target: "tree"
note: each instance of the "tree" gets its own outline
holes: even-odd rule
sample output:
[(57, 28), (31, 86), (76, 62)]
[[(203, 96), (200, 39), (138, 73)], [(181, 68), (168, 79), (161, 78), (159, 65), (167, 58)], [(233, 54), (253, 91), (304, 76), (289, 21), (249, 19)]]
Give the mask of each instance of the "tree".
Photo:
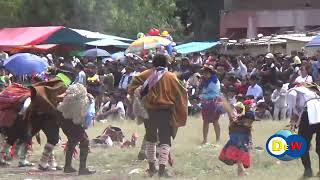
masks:
[[(71, 27), (103, 32), (134, 38), (138, 32), (147, 32), (150, 28), (154, 27), (166, 30), (173, 34), (175, 39), (184, 40), (189, 33), (194, 40), (213, 40), (219, 38), (219, 12), (222, 6), (223, 0), (153, 0), (60, 0), (11, 0), (9, 1), (0, 1), (0, 7), (2, 7), (2, 11), (0, 11), (0, 26), (4, 27), (11, 26), (37, 26), (60, 25)], [(186, 30), (184, 36), (182, 36), (184, 26)]]
[(1, 9), (0, 14), (0, 26), (5, 27), (9, 27), (18, 25), (20, 21), (18, 14), (21, 6), (22, 0), (10, 0), (8, 1), (0, 1), (0, 5)]
[(114, 21), (113, 27), (117, 30), (117, 35), (127, 35), (131, 37), (135, 37), (138, 32), (146, 32), (150, 28), (154, 27), (159, 28), (163, 30), (165, 29), (170, 31), (174, 31), (179, 24), (177, 20), (175, 19), (174, 14), (176, 10), (175, 0), (163, 0), (159, 1), (155, 0), (129, 0), (131, 1), (123, 0), (114, 0), (113, 3), (112, 13), (112, 17)]
[(193, 32), (193, 40), (217, 40), (219, 37), (220, 12), (223, 6), (223, 0), (200, 0), (202, 1), (196, 0), (177, 0), (177, 5), (179, 8), (178, 13), (180, 17), (181, 15), (182, 22), (185, 26), (187, 28), (187, 32)]

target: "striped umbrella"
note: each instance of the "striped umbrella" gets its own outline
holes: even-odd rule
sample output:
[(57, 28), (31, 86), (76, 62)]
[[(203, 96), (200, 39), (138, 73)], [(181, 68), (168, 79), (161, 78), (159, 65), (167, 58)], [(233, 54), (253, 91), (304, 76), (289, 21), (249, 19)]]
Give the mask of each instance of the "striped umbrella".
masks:
[(147, 37), (143, 37), (139, 39), (138, 39), (131, 44), (125, 52), (126, 54), (129, 53), (135, 53), (139, 54), (140, 53), (144, 50), (152, 49), (157, 48), (158, 48), (161, 46), (167, 46), (172, 43), (171, 41), (165, 38), (157, 36), (145, 36)]

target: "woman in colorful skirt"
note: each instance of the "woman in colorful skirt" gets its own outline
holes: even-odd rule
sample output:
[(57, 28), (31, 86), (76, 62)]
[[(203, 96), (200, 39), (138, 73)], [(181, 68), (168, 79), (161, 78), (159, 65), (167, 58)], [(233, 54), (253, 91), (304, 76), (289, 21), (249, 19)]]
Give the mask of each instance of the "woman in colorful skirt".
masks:
[(235, 108), (236, 110), (235, 115), (231, 118), (230, 122), (229, 131), (229, 138), (230, 138), (222, 150), (218, 159), (228, 165), (232, 165), (237, 164), (238, 166), (238, 176), (243, 176), (247, 175), (245, 169), (250, 167), (251, 163), (251, 158), (249, 150), (250, 150), (252, 124), (254, 120), (254, 111), (245, 111), (245, 106), (241, 103), (237, 103)]
[(200, 93), (201, 103), (201, 110), (203, 121), (203, 144), (206, 144), (208, 141), (209, 123), (213, 123), (214, 128), (216, 136), (216, 142), (219, 142), (220, 138), (220, 126), (218, 121), (220, 117), (220, 115), (224, 112), (223, 103), (220, 90), (220, 82), (216, 75), (214, 68), (212, 65), (207, 66), (205, 65), (203, 69), (203, 77), (202, 82), (200, 87), (201, 89)]

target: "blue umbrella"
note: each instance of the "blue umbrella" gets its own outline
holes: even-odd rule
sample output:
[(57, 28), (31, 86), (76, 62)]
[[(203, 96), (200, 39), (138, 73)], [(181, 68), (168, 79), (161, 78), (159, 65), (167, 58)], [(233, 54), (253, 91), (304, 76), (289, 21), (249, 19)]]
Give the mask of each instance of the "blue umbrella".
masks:
[(48, 66), (48, 64), (40, 57), (33, 54), (27, 53), (18, 53), (5, 60), (4, 65), (5, 68), (11, 73), (15, 75), (31, 75), (37, 73), (41, 73), (45, 71)]
[(112, 54), (111, 58), (112, 56), (112, 59), (119, 60), (125, 58), (125, 55), (123, 51), (122, 51)]
[(309, 43), (306, 44), (306, 47), (319, 47), (320, 45), (320, 35), (317, 35), (316, 37), (312, 39)]
[(83, 54), (84, 57), (95, 57), (93, 58), (100, 57), (110, 57), (111, 55), (110, 53), (105, 50), (97, 48), (93, 48), (95, 49), (86, 50)]

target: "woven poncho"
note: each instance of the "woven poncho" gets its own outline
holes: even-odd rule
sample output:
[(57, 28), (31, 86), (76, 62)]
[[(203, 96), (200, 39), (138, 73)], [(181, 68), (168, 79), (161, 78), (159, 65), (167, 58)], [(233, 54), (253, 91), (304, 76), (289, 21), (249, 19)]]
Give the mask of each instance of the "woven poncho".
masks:
[(63, 99), (63, 100), (57, 107), (57, 109), (61, 112), (62, 112), (64, 118), (72, 120), (74, 124), (79, 125), (84, 125), (85, 121), (85, 117), (86, 117), (89, 105), (90, 105), (90, 101), (87, 95), (87, 91), (85, 87), (81, 84), (77, 83), (68, 87), (66, 91), (66, 95)]

